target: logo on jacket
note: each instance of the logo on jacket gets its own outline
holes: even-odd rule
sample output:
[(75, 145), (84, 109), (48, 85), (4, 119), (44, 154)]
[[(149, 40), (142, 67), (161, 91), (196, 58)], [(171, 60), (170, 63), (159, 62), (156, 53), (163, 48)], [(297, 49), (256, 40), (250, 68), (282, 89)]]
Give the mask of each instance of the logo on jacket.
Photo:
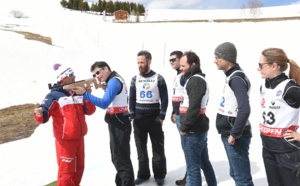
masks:
[(280, 91), (277, 91), (276, 96), (278, 96), (282, 95), (282, 90), (278, 90)]
[(149, 83), (145, 83), (143, 86), (143, 89), (148, 90), (150, 89), (150, 84)]
[(62, 162), (71, 163), (74, 159), (74, 158), (60, 157)]
[(265, 99), (263, 97), (261, 101), (261, 106), (264, 107), (265, 107)]
[(271, 102), (271, 106), (268, 107), (271, 109), (280, 109), (280, 106), (275, 106), (275, 102), (276, 103), (273, 99)]
[(110, 108), (107, 108), (107, 112), (112, 113), (114, 112), (114, 110), (111, 106)]

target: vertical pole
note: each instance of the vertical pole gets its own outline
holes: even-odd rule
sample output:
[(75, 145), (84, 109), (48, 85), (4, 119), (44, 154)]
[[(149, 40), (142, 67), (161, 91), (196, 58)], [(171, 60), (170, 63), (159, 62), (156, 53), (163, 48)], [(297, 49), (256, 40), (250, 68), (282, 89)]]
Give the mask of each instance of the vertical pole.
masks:
[(164, 48), (163, 61), (163, 66), (165, 66), (165, 58), (166, 46), (166, 42), (165, 40)]

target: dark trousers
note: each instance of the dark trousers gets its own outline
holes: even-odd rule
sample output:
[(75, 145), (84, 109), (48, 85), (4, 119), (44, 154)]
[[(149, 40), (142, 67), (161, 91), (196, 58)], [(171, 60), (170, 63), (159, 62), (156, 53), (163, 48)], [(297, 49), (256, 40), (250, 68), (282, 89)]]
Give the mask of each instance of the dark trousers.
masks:
[(267, 150), (263, 148), (263, 158), (269, 186), (299, 186), (300, 184), (300, 150), (292, 152), (286, 153), (275, 153)]
[(166, 174), (166, 161), (164, 149), (164, 133), (162, 130), (162, 126), (158, 118), (159, 117), (152, 116), (146, 117), (136, 116), (133, 123), (135, 140), (138, 156), (139, 168), (138, 172), (137, 177), (143, 179), (148, 179), (150, 176), (149, 161), (147, 148), (147, 144), (148, 134), (149, 134), (152, 145), (152, 150), (153, 154), (152, 161), (152, 168), (154, 175), (154, 179), (164, 179)]
[(132, 163), (130, 157), (130, 138), (131, 132), (132, 130), (130, 121), (128, 117), (129, 116), (124, 116), (121, 114), (117, 114), (113, 116), (115, 117), (110, 117), (109, 115), (105, 117), (105, 120), (108, 124), (109, 131), (110, 137), (110, 145), (112, 162), (114, 165), (117, 171), (116, 177), (115, 178), (115, 182), (117, 186), (134, 186), (134, 175)]

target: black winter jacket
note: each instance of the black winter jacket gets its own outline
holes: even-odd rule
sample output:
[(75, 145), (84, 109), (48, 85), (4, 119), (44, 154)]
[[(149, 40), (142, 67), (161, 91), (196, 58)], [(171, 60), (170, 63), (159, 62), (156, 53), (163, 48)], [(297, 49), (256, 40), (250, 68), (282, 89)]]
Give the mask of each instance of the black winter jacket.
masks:
[(206, 81), (201, 78), (197, 77), (193, 77), (193, 75), (198, 74), (204, 77), (205, 77), (205, 74), (203, 74), (200, 68), (200, 64), (192, 67), (186, 75), (188, 79), (186, 87), (187, 95), (188, 93), (189, 103), (189, 107), (187, 113), (183, 114), (181, 112), (180, 117), (181, 126), (180, 130), (183, 132), (190, 132), (194, 133), (199, 132), (204, 132), (208, 131), (209, 127), (209, 118), (204, 114), (199, 114), (199, 112), (201, 108), (201, 104), (202, 99), (205, 94), (207, 87)]

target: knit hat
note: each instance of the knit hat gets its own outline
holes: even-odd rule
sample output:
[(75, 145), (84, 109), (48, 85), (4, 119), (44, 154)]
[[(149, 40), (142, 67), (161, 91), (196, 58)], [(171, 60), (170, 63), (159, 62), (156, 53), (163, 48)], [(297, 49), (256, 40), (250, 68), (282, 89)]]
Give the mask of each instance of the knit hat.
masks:
[(60, 64), (56, 63), (58, 64), (54, 64), (53, 67), (54, 71), (55, 69), (55, 74), (57, 81), (58, 82), (60, 83), (64, 78), (68, 77), (72, 77), (74, 74), (73, 70), (69, 67), (65, 67)]
[(222, 58), (230, 62), (235, 64), (236, 62), (237, 55), (237, 51), (235, 45), (229, 42), (225, 42), (221, 44), (215, 49), (215, 50), (214, 54), (218, 57)]

